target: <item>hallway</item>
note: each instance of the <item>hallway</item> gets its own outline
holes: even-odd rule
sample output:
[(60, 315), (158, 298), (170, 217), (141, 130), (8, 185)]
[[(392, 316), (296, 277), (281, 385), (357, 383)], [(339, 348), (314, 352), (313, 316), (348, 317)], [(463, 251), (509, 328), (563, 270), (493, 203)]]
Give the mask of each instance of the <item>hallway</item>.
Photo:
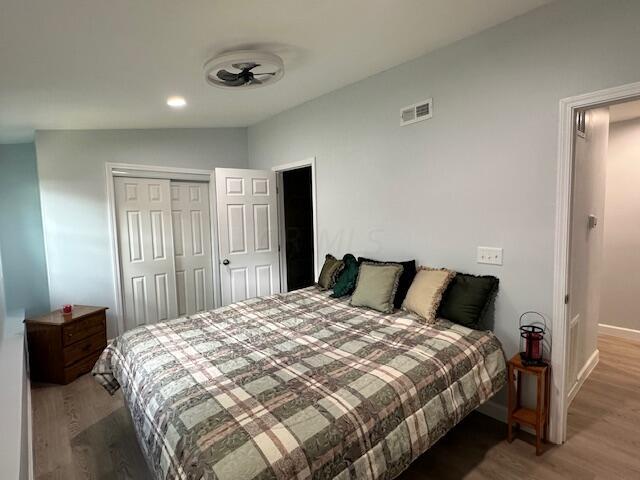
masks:
[[(634, 342), (611, 336), (602, 335), (598, 336), (599, 363), (583, 386), (569, 409), (567, 442), (561, 449), (571, 449), (577, 462), (590, 465), (589, 469), (600, 478), (640, 478), (640, 439), (637, 432), (640, 425), (640, 343)], [(606, 462), (599, 459), (606, 456)]]

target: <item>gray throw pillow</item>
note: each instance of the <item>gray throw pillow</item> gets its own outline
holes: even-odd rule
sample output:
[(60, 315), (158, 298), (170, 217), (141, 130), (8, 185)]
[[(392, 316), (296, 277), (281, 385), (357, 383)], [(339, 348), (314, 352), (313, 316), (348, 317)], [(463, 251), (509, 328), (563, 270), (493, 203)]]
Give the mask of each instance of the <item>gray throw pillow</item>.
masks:
[(366, 307), (385, 313), (389, 313), (393, 312), (394, 306), (394, 299), (398, 285), (400, 276), (403, 270), (402, 265), (396, 264), (378, 264), (363, 262), (360, 267), (356, 287), (351, 299), (351, 306)]

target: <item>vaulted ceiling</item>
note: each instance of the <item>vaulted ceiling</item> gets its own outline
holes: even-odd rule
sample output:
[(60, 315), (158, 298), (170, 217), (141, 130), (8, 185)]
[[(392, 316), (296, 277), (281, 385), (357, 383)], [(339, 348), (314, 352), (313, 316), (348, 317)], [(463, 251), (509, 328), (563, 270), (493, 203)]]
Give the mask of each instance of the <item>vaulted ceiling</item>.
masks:
[[(35, 129), (80, 129), (248, 126), (286, 109), (409, 60), (507, 20), (546, 3), (551, 0), (319, 0), (144, 0), (0, 0), (0, 142), (19, 141), (29, 138)], [(267, 88), (237, 92), (213, 88), (204, 82), (202, 64), (214, 54), (237, 48), (256, 48), (276, 53), (284, 59), (286, 74), (280, 82)], [(165, 103), (167, 96), (183, 94), (189, 105), (180, 111), (170, 110)]]

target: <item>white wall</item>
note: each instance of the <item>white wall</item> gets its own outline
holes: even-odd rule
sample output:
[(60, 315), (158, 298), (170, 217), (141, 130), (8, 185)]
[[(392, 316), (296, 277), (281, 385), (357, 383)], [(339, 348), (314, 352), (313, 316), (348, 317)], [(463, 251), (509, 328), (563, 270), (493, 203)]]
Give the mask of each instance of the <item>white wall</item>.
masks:
[(0, 386), (0, 421), (3, 433), (0, 437), (0, 470), (2, 478), (23, 480), (28, 478), (30, 463), (28, 443), (30, 419), (30, 392), (28, 384), (23, 322), (24, 318), (24, 310), (7, 312), (5, 301), (2, 261), (0, 257), (0, 366)]
[[(550, 316), (552, 309), (553, 260), (559, 100), (569, 96), (640, 80), (640, 57), (636, 52), (640, 41), (640, 2), (581, 0), (554, 3), (445, 48), (309, 102), (249, 128), (249, 163), (259, 169), (316, 156), (320, 253), (355, 253), (388, 258), (416, 258), (422, 263), (470, 272), (495, 274), (502, 280), (496, 307), (495, 331), (511, 356), (518, 347), (517, 319), (521, 312), (532, 308)], [(431, 120), (399, 128), (399, 108), (429, 97), (434, 97), (434, 116)], [(504, 267), (481, 266), (474, 261), (477, 245), (504, 247)]]
[(637, 330), (640, 330), (640, 305), (637, 300), (640, 288), (640, 222), (640, 119), (636, 119), (612, 124), (609, 131), (609, 145), (607, 167), (607, 184), (605, 212), (604, 247), (600, 323)]
[(109, 307), (109, 336), (115, 335), (115, 296), (107, 211), (105, 162), (114, 162), (210, 169), (217, 167), (247, 167), (246, 128), (229, 129), (113, 130), (91, 131), (36, 131), (36, 144), (51, 307), (57, 308), (66, 303), (98, 305)]
[(4, 367), (0, 369), (0, 381), (2, 385), (0, 392), (0, 421), (2, 425), (2, 435), (0, 435), (0, 478), (25, 480), (29, 477), (30, 461), (28, 444), (30, 419), (29, 421), (30, 393), (27, 372), (27, 364), (24, 346), (25, 342), (22, 324), (25, 317), (23, 311), (11, 313), (7, 316), (8, 325), (3, 336), (0, 340), (0, 365)]

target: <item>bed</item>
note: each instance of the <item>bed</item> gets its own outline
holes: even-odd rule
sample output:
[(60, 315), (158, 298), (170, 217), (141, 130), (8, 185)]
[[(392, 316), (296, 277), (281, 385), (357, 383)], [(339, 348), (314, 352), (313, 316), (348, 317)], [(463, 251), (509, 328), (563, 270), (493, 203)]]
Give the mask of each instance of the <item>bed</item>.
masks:
[(431, 325), (404, 311), (387, 314), (350, 306), (347, 299), (332, 299), (328, 292), (312, 287), (290, 293), (252, 299), (207, 312), (132, 330), (113, 340), (96, 363), (92, 374), (111, 394), (121, 387), (140, 444), (151, 471), (157, 479), (287, 479), (291, 478), (344, 479), (394, 478), (469, 413), (494, 395), (506, 383), (505, 358), (500, 343), (491, 332), (472, 330), (441, 319)]

